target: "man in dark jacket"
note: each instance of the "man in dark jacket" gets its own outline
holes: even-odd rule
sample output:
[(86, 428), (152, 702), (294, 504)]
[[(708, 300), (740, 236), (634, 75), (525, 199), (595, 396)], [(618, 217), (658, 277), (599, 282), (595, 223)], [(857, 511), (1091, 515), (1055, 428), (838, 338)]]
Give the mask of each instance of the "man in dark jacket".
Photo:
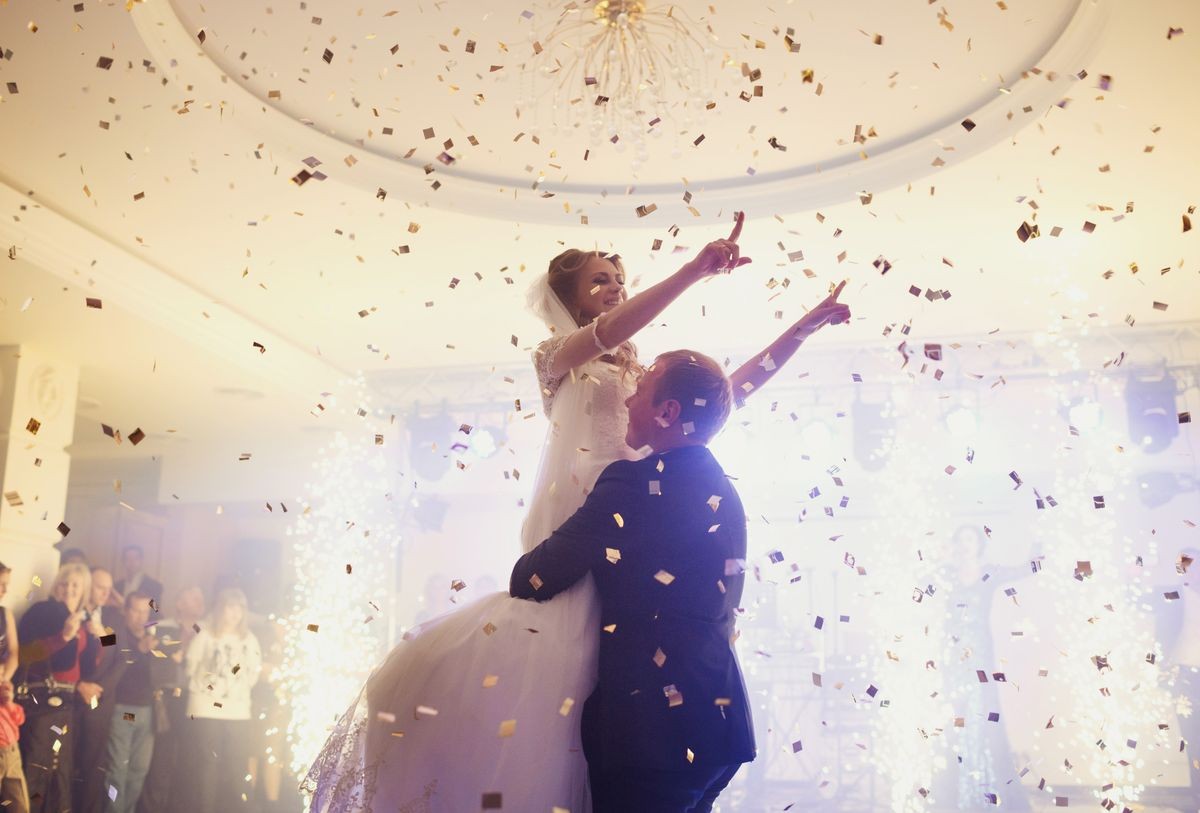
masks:
[(600, 596), (602, 625), (598, 687), (585, 704), (581, 722), (595, 812), (694, 813), (707, 812), (742, 764), (755, 758), (751, 712), (734, 647), (735, 612), (743, 590), (747, 524), (740, 499), (706, 444), (725, 423), (732, 399), (730, 385), (715, 360), (684, 350), (660, 355), (629, 400), (628, 446), (652, 451), (641, 461), (617, 461), (604, 470), (584, 505), (547, 540), (516, 562), (509, 587), (512, 596), (545, 601), (591, 573)]
[(157, 641), (147, 630), (151, 597), (138, 591), (126, 595), (123, 615), (114, 627), (115, 641), (104, 647), (95, 679), (105, 688), (97, 709), (85, 710), (83, 722), (83, 811), (93, 813), (100, 810), (133, 811), (152, 756), (154, 737), (152, 697), (150, 670)]

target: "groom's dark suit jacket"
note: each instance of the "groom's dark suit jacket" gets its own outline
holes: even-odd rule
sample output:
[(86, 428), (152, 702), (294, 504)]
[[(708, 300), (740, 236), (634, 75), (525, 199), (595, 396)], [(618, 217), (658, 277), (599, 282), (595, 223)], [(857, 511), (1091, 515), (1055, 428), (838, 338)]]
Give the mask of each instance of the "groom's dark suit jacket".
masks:
[(546, 540), (515, 563), (509, 590), (514, 597), (547, 600), (592, 572), (599, 593), (601, 620), (598, 687), (584, 707), (583, 732), (589, 759), (606, 772), (629, 766), (655, 770), (687, 770), (690, 764), (701, 766), (733, 765), (756, 757), (751, 715), (739, 664), (732, 646), (735, 615), (743, 590), (747, 524), (740, 498), (706, 446), (684, 447), (638, 461), (617, 461), (606, 468), (582, 507)]

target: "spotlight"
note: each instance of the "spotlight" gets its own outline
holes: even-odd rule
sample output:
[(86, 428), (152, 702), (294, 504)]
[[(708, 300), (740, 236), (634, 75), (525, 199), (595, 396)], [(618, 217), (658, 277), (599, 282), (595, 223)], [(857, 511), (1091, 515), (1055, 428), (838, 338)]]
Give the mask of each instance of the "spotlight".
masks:
[(1170, 502), (1175, 496), (1200, 490), (1200, 484), (1193, 476), (1162, 471), (1140, 473), (1138, 478), (1139, 496), (1144, 505), (1150, 508), (1157, 508)]
[(426, 533), (435, 533), (441, 531), (449, 508), (448, 502), (438, 497), (430, 495), (425, 495), (420, 497), (414, 496), (412, 500), (412, 517), (419, 530)]
[(452, 464), (448, 452), (458, 426), (448, 412), (444, 410), (434, 415), (423, 417), (413, 413), (408, 420), (408, 426), (410, 437), (410, 459), (413, 472), (421, 478), (431, 481), (439, 479), (448, 472)]
[(1085, 431), (1098, 428), (1102, 422), (1103, 414), (1100, 405), (1093, 401), (1081, 399), (1074, 399), (1068, 410), (1068, 416), (1069, 424), (1077, 429)]
[(1175, 379), (1164, 369), (1160, 377), (1146, 377), (1145, 372), (1131, 371), (1125, 393), (1131, 439), (1149, 453), (1158, 453), (1168, 448), (1179, 432), (1176, 405), (1177, 388)]
[(480, 459), (487, 459), (495, 454), (503, 441), (503, 435), (502, 431), (493, 427), (477, 427), (471, 432), (468, 444), (471, 451)]
[(978, 421), (975, 411), (962, 407), (958, 407), (949, 412), (945, 418), (946, 426), (954, 437), (965, 440), (974, 438), (978, 429)]

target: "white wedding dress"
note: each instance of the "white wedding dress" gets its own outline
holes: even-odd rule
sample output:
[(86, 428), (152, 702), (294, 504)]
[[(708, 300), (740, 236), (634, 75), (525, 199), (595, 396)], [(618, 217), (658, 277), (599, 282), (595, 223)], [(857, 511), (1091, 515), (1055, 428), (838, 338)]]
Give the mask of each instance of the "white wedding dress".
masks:
[[(495, 807), (519, 813), (589, 813), (587, 770), (580, 740), (580, 713), (596, 682), (600, 609), (591, 576), (544, 604), (498, 593), (424, 624), (388, 654), (337, 726), (301, 786), (312, 795), (311, 810), (320, 813), (397, 812), (459, 813)], [(637, 386), (634, 374), (602, 361), (591, 361), (559, 380), (548, 374), (553, 356), (576, 326), (543, 277), (530, 294), (530, 304), (556, 335), (538, 347), (534, 360), (551, 424), (521, 541), (523, 553), (535, 548), (580, 506), (602, 470), (616, 459), (636, 457), (624, 442), (628, 417), (625, 401)]]

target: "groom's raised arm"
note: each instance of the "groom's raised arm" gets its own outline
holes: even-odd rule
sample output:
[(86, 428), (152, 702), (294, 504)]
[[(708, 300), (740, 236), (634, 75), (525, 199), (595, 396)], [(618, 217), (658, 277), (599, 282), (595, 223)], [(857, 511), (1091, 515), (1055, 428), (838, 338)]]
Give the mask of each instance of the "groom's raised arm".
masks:
[(510, 582), (510, 595), (517, 598), (545, 601), (573, 585), (594, 567), (606, 561), (608, 548), (618, 550), (629, 531), (625, 529), (626, 517), (621, 513), (633, 510), (635, 467), (630, 461), (617, 461), (606, 468), (582, 506), (547, 539), (515, 563)]

